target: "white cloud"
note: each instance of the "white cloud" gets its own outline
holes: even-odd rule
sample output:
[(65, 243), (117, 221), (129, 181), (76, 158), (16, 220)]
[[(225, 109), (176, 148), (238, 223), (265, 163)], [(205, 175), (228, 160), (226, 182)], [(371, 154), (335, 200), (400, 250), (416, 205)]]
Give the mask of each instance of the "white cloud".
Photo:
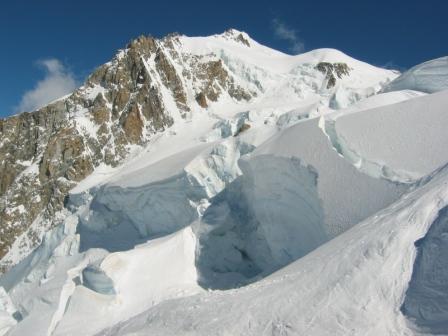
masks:
[(288, 27), (284, 23), (277, 19), (274, 19), (272, 22), (273, 27), (275, 36), (280, 39), (287, 41), (290, 45), (290, 50), (295, 53), (300, 53), (304, 51), (304, 43), (302, 39), (298, 35), (297, 31)]
[(56, 59), (46, 59), (37, 62), (37, 64), (45, 70), (45, 76), (42, 80), (38, 81), (34, 88), (24, 93), (17, 108), (17, 112), (26, 111), (32, 111), (45, 105), (52, 101), (65, 95), (73, 91), (77, 86), (77, 82), (74, 77), (74, 76), (63, 64), (63, 63)]

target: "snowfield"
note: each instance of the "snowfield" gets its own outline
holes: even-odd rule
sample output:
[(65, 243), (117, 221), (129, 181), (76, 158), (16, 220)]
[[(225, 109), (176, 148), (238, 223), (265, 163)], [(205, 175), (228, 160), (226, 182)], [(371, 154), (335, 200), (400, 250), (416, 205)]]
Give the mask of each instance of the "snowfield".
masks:
[[(176, 121), (173, 126), (153, 137), (145, 147), (137, 148), (119, 168), (101, 166), (72, 190), (61, 213), (64, 223), (45, 233), (43, 243), (7, 273), (0, 277), (0, 335), (88, 336), (189, 335), (448, 335), (447, 211), (448, 207), (448, 90), (443, 91), (444, 58), (429, 62), (402, 75), (363, 63), (333, 49), (320, 49), (292, 57), (259, 44), (244, 33), (233, 30), (209, 37), (181, 37), (176, 48), (186, 54), (220, 59), (241, 86), (259, 93), (251, 100), (243, 103), (224, 95), (205, 109), (192, 108), (192, 114), (183, 119), (170, 110)], [(335, 87), (328, 86), (328, 78), (315, 67), (321, 62), (347, 64), (350, 74), (337, 77)], [(409, 84), (408, 76), (419, 85)], [(145, 63), (151, 71), (151, 59)]]

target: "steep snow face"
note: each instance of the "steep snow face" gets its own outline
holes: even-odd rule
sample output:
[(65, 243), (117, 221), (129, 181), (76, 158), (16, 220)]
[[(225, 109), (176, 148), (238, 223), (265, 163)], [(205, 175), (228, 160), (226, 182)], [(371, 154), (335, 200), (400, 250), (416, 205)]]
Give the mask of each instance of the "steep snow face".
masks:
[(425, 332), (437, 334), (445, 334), (448, 329), (448, 274), (446, 266), (446, 262), (448, 259), (448, 207), (441, 209), (436, 219), (432, 224), (426, 235), (415, 243), (417, 250), (417, 256), (415, 261), (411, 280), (408, 287), (402, 308), (403, 313)]
[(317, 191), (317, 174), (312, 167), (303, 165), (298, 158), (286, 158), (271, 156), (259, 156), (251, 160), (241, 162), (242, 175), (214, 198), (199, 223), (194, 226), (199, 240), (199, 248), (196, 262), (200, 276), (201, 285), (210, 288), (228, 288), (237, 286), (253, 280), (255, 276), (264, 276), (304, 255), (329, 239), (324, 226), (322, 206)]
[(389, 91), (406, 90), (413, 90), (431, 93), (448, 89), (448, 56), (446, 56), (419, 64), (407, 71), (387, 85), (384, 90), (387, 92)]
[(257, 149), (240, 160), (242, 175), (232, 183), (220, 194), (210, 200), (210, 205), (198, 225), (197, 233), (199, 237), (200, 247), (197, 263), (203, 287), (222, 288), (234, 287), (248, 280), (253, 281), (255, 276), (263, 276), (302, 257), (331, 238), (345, 231), (360, 221), (389, 205), (396, 200), (409, 188), (405, 185), (372, 177), (361, 172), (336, 152), (319, 126), (319, 119), (312, 119), (283, 130), (262, 144)]
[(380, 210), (394, 201), (408, 188), (404, 185), (390, 182), (386, 180), (373, 178), (361, 172), (336, 152), (322, 130), (319, 119), (312, 119), (297, 124), (279, 133), (264, 143), (255, 150), (248, 159), (262, 155), (279, 156), (289, 158), (293, 157), (300, 158), (302, 164), (311, 166), (317, 174), (317, 191), (322, 203), (326, 231), (332, 236), (339, 234), (358, 222)]
[[(445, 110), (448, 103), (448, 90), (378, 108), (346, 114), (342, 113), (335, 116), (329, 116), (325, 125), (325, 129), (338, 152), (364, 172), (372, 176), (407, 183), (412, 183), (427, 175), (444, 164), (448, 161), (448, 135), (445, 126), (448, 122), (448, 115)], [(392, 94), (396, 96), (399, 92), (386, 94), (388, 96)], [(379, 95), (378, 99), (384, 95)]]
[[(193, 202), (197, 202), (201, 199), (206, 197), (206, 192), (199, 186), (193, 182), (190, 176), (184, 170), (188, 163), (204, 150), (204, 145), (161, 160), (152, 165), (138, 169), (134, 172), (117, 177), (94, 192), (95, 196), (90, 204), (89, 210), (82, 216), (78, 231), (81, 235), (81, 250), (87, 250), (91, 248), (104, 248), (110, 251), (117, 251), (129, 249), (149, 238), (168, 234), (176, 231), (190, 224), (197, 216), (197, 212)], [(72, 195), (74, 202), (80, 196)]]
[[(103, 248), (109, 251), (118, 251), (128, 249), (151, 238), (173, 233), (189, 225), (202, 214), (201, 208), (207, 203), (207, 199), (217, 194), (238, 176), (241, 172), (237, 163), (239, 157), (251, 151), (253, 146), (232, 137), (222, 141), (205, 144), (200, 143), (196, 146), (149, 164), (139, 158), (140, 164), (135, 166), (129, 171), (122, 171), (96, 190), (89, 191), (94, 195), (88, 206), (88, 210), (81, 214), (78, 229), (82, 252), (92, 248)], [(84, 193), (70, 195), (74, 207), (84, 204)]]

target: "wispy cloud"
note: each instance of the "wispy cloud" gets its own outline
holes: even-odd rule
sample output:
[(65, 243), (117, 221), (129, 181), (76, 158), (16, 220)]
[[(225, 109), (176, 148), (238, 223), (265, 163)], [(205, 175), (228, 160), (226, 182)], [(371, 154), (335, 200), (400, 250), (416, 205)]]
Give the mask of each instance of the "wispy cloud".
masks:
[(279, 39), (287, 41), (290, 45), (290, 50), (294, 53), (300, 53), (304, 51), (304, 43), (302, 39), (298, 35), (297, 31), (289, 27), (278, 19), (272, 20), (272, 25), (274, 32), (275, 36)]
[(41, 80), (37, 82), (34, 88), (24, 93), (19, 104), (16, 108), (17, 112), (26, 111), (32, 111), (40, 107), (44, 106), (48, 103), (73, 91), (77, 86), (77, 82), (73, 74), (66, 68), (62, 62), (57, 59), (54, 58), (37, 61), (37, 65), (43, 68), (45, 72), (45, 77)]

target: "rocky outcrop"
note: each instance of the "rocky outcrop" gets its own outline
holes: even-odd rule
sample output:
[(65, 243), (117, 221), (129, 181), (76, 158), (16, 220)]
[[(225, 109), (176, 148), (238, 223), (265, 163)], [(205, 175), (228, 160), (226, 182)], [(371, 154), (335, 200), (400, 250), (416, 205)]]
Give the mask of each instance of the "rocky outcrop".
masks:
[(236, 38), (237, 41), (247, 46), (248, 47), (250, 47), (250, 43), (240, 32)]
[(123, 126), (124, 133), (125, 133), (128, 140), (132, 143), (138, 143), (143, 139), (141, 139), (143, 127), (144, 125), (139, 109), (137, 105), (133, 104), (124, 117), (122, 122)]
[(185, 91), (184, 91), (182, 82), (175, 69), (168, 59), (166, 54), (159, 49), (156, 55), (155, 60), (156, 67), (165, 86), (169, 88), (172, 91), (174, 99), (179, 109), (183, 112), (187, 112), (190, 110), (187, 104), (187, 100)]
[(345, 63), (338, 63), (320, 62), (314, 67), (326, 76), (327, 84), (327, 89), (329, 89), (335, 86), (336, 82), (336, 77), (340, 79), (344, 76), (348, 76), (350, 73), (350, 67)]
[(224, 36), (229, 39), (231, 39), (248, 47), (250, 47), (250, 43), (248, 39), (240, 32), (234, 29), (230, 29), (225, 32), (224, 31)]
[[(63, 177), (78, 175), (79, 162), (70, 158), (75, 154), (68, 143), (59, 141), (58, 131), (68, 129), (69, 123), (66, 105), (62, 102), (57, 102), (32, 113), (24, 113), (0, 121), (0, 160), (2, 168), (0, 172), (0, 256), (4, 256), (19, 234), (24, 233), (33, 220), (44, 210), (51, 215), (63, 203), (63, 199), (70, 186)], [(29, 240), (35, 240), (34, 234), (30, 233)], [(59, 159), (65, 160), (65, 164), (60, 164)]]
[(249, 101), (253, 96), (257, 95), (253, 92), (248, 92), (236, 84), (234, 80), (225, 68), (223, 62), (220, 60), (205, 62), (206, 63), (198, 62), (192, 64), (198, 80), (202, 83), (201, 91), (209, 101), (216, 102), (223, 92), (223, 90), (233, 98), (239, 101), (244, 100)]
[(200, 93), (196, 95), (196, 100), (199, 105), (203, 108), (207, 108), (208, 106), (206, 97), (204, 93), (202, 92), (200, 92)]

